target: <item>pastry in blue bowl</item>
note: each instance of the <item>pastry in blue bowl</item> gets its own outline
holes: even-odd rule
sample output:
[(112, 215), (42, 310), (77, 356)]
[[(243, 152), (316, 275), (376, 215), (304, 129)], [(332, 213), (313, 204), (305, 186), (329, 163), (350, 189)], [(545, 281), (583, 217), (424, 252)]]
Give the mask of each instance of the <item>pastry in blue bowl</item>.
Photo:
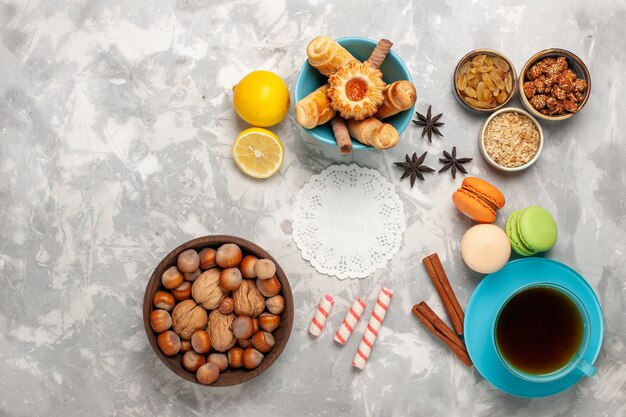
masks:
[(416, 95), (409, 71), (403, 61), (391, 50), (391, 42), (385, 40), (377, 41), (359, 37), (348, 37), (335, 40), (327, 36), (317, 36), (307, 46), (307, 58), (297, 78), (294, 91), (296, 121), (305, 128), (306, 132), (318, 141), (340, 147), (343, 154), (355, 149), (386, 149), (397, 145), (400, 134), (407, 128), (412, 116)]

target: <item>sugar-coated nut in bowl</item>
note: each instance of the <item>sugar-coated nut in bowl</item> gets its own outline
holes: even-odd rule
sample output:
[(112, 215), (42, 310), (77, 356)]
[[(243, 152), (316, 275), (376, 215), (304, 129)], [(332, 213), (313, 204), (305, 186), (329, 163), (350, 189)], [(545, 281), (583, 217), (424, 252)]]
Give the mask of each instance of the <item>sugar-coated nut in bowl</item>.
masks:
[[(184, 279), (183, 288), (166, 289), (161, 281), (164, 272), (177, 264), (179, 255), (192, 248), (198, 254), (199, 263), (207, 252), (202, 250), (208, 248), (216, 250), (228, 243), (236, 244), (241, 250), (242, 258), (247, 257), (248, 261), (258, 259), (268, 259), (275, 263), (274, 259), (266, 252), (251, 243), (241, 239), (221, 236), (195, 239), (180, 246), (167, 255), (159, 264), (152, 275), (146, 289), (144, 300), (144, 323), (150, 344), (161, 361), (179, 376), (194, 383), (207, 382), (206, 375), (198, 377), (198, 373), (193, 371), (197, 366), (200, 370), (202, 358), (208, 363), (209, 359), (206, 354), (215, 359), (210, 361), (218, 366), (218, 377), (210, 386), (230, 386), (249, 380), (263, 372), (273, 363), (284, 348), (293, 322), (293, 304), (288, 282), (280, 266), (276, 263), (276, 276), (282, 288), (279, 295), (284, 297), (285, 308), (281, 314), (273, 318), (265, 298), (260, 292), (254, 279), (243, 279), (250, 284), (245, 292), (241, 293), (244, 309), (248, 308), (252, 315), (242, 317), (252, 326), (252, 335), (245, 339), (235, 339), (233, 333), (234, 345), (224, 353), (212, 349), (202, 353), (195, 351), (205, 351), (207, 347), (199, 347), (200, 335), (208, 335), (212, 343), (211, 320), (207, 318), (207, 325), (194, 331), (191, 337), (184, 333), (185, 309), (189, 313), (190, 308), (181, 309), (180, 304), (193, 305), (196, 299), (176, 300), (171, 292), (183, 290), (187, 285), (191, 285), (193, 294), (193, 285), (206, 270), (201, 267), (193, 271), (196, 277), (190, 277), (189, 273), (177, 271)], [(251, 344), (252, 336), (259, 331), (266, 332), (273, 326), (272, 319), (281, 318), (280, 323), (273, 331), (274, 346), (265, 356)], [(236, 318), (234, 292), (219, 288), (219, 282), (217, 286), (224, 294), (215, 309), (208, 310), (201, 306), (205, 313)], [(169, 308), (173, 326), (176, 315), (176, 328), (170, 327), (161, 338), (162, 351), (158, 341), (159, 334), (152, 329), (149, 315), (154, 311), (163, 311), (154, 315), (164, 316), (168, 311), (164, 308)], [(257, 345), (264, 350), (268, 349), (262, 343), (271, 344), (268, 337), (261, 337), (262, 333), (257, 337)], [(208, 263), (208, 269), (215, 268), (209, 275), (217, 274), (218, 278), (223, 268)], [(228, 362), (229, 351), (235, 352), (233, 367)], [(257, 314), (264, 314), (263, 322), (264, 329), (260, 328)], [(248, 368), (244, 368), (244, 357), (243, 352), (248, 349), (246, 360)], [(227, 320), (220, 319), (218, 323), (227, 325)], [(243, 261), (236, 267), (241, 271)], [(256, 295), (260, 295), (260, 300), (256, 300)], [(176, 329), (182, 335), (176, 335)], [(219, 339), (220, 331), (216, 331)], [(260, 358), (259, 364), (254, 362)], [(157, 297), (156, 292), (162, 293)], [(157, 326), (157, 330), (163, 330)]]

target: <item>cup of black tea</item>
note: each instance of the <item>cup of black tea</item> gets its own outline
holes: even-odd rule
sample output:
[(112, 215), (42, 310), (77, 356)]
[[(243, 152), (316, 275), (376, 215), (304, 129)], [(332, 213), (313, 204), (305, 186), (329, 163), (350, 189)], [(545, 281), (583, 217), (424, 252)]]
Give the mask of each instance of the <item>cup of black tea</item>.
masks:
[(545, 382), (557, 380), (577, 369), (589, 377), (595, 376), (596, 368), (583, 360), (590, 338), (590, 325), (589, 316), (585, 307), (578, 297), (564, 287), (548, 283), (540, 283), (524, 287), (518, 290), (502, 304), (495, 322), (493, 334), (495, 346), (501, 361), (510, 371), (521, 378), (534, 382)]

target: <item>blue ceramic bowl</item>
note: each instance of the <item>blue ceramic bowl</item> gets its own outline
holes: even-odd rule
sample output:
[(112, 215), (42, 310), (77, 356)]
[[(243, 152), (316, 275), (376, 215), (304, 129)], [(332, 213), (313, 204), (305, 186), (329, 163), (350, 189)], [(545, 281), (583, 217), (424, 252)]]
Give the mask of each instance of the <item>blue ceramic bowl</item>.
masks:
[[(327, 78), (305, 61), (296, 81), (294, 94), (296, 103), (327, 82)], [(388, 84), (400, 80), (412, 81), (409, 71), (403, 61), (391, 49), (380, 69), (383, 74), (383, 80)], [(359, 37), (346, 37), (337, 39), (338, 43), (348, 50), (354, 57), (362, 61), (367, 60), (377, 44), (375, 40)], [(321, 142), (336, 146), (336, 142), (329, 122), (311, 129), (305, 129), (309, 135)], [(400, 135), (410, 123), (413, 113), (414, 106), (409, 109), (384, 120), (384, 122), (392, 124)], [(375, 149), (357, 141), (353, 140), (353, 149)]]

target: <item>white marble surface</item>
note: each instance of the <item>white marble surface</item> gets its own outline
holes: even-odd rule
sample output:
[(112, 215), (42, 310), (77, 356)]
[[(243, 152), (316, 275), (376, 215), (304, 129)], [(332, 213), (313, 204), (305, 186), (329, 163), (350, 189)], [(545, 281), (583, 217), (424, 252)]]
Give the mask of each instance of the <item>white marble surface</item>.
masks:
[[(626, 416), (625, 188), (624, 89), (626, 6), (619, 1), (489, 1), (371, 2), (176, 0), (9, 0), (0, 3), (0, 416), (106, 416), (255, 415), (402, 416), (407, 415)], [(409, 312), (412, 304), (424, 298), (441, 314), (441, 305), (419, 262), (423, 254), (439, 252), (464, 306), (480, 278), (465, 269), (458, 252), (459, 238), (470, 223), (451, 206), (450, 195), (460, 182), (446, 175), (432, 175), (411, 190), (391, 164), (410, 152), (428, 151), (432, 166), (438, 153), (455, 145), (463, 156), (474, 156), (468, 171), (500, 185), (509, 200), (497, 223), (513, 210), (535, 203), (555, 213), (560, 231), (558, 245), (547, 255), (570, 265), (588, 278), (603, 304), (606, 327), (604, 345), (597, 363), (598, 375), (553, 398), (532, 400), (511, 397), (491, 387), (476, 371), (467, 369), (418, 325)], [(280, 360), (262, 377), (243, 386), (226, 389), (204, 388), (182, 381), (161, 364), (148, 345), (142, 324), (141, 303), (147, 278), (161, 257), (184, 240), (211, 233), (228, 233), (248, 238), (267, 248), (281, 262), (293, 286), (296, 311), (292, 337)], [(286, 158), (279, 174), (266, 181), (254, 181), (242, 175), (229, 157), (231, 142), (246, 125), (232, 112), (230, 87), (252, 69), (268, 69), (281, 74), (291, 86), (305, 57), (305, 44), (317, 34), (388, 37), (409, 66), (418, 91), (417, 109), (444, 112), (444, 137), (428, 144), (411, 125), (396, 148), (387, 152), (360, 152), (341, 158), (335, 149), (313, 142), (290, 117), (273, 129), (286, 145)], [(450, 77), (457, 60), (472, 48), (493, 47), (507, 54), (519, 69), (535, 51), (554, 46), (574, 51), (589, 65), (593, 80), (592, 96), (584, 111), (567, 123), (545, 127), (546, 145), (538, 164), (523, 174), (504, 176), (489, 168), (479, 155), (476, 137), (483, 118), (466, 113), (452, 98)], [(400, 251), (386, 268), (367, 279), (341, 281), (317, 274), (301, 257), (290, 236), (290, 214), (295, 194), (311, 175), (336, 162), (353, 162), (378, 170), (394, 184), (404, 203), (407, 228)], [(372, 299), (382, 283), (395, 289), (394, 299), (370, 362), (362, 373), (349, 366), (358, 341), (354, 337), (345, 348), (336, 347), (330, 334), (356, 294)], [(338, 301), (322, 338), (312, 341), (305, 332), (313, 308), (323, 292), (335, 293)]]

